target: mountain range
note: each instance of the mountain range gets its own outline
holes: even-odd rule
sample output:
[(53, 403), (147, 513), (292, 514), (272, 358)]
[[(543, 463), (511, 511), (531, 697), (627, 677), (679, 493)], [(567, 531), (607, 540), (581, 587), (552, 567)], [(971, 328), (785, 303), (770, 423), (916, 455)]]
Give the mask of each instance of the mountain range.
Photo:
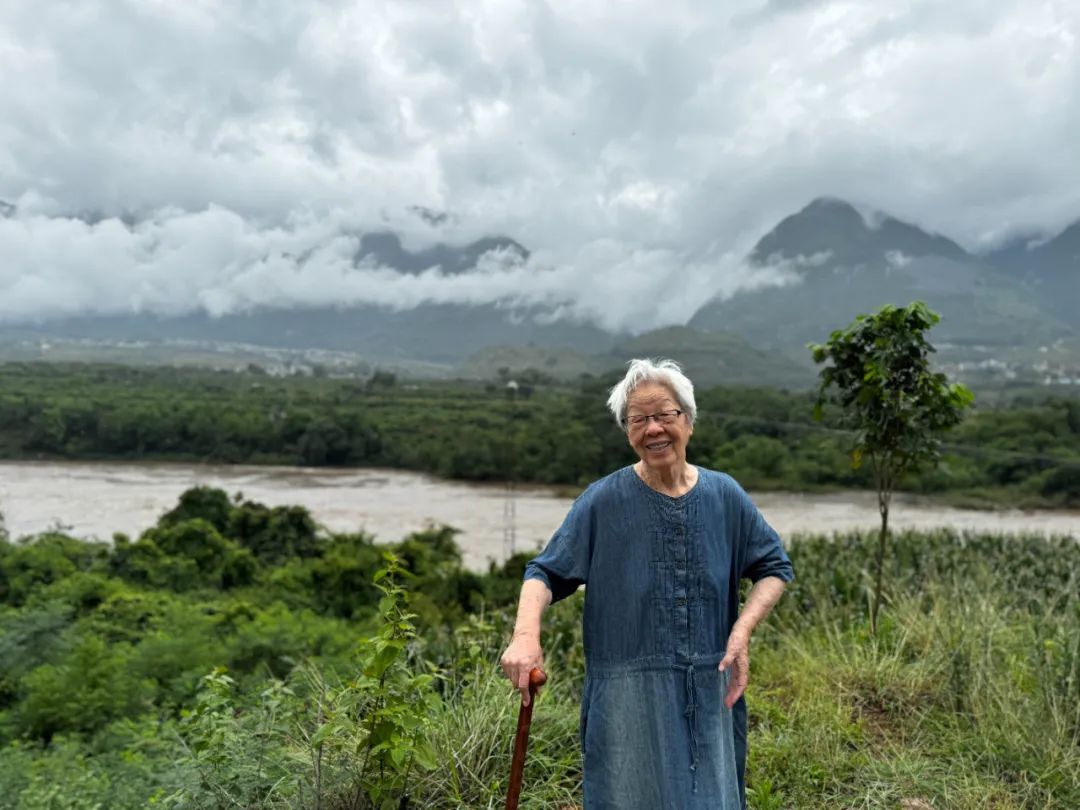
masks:
[[(317, 349), (353, 352), (380, 367), (442, 369), (441, 373), (486, 376), (499, 367), (521, 368), (528, 365), (562, 376), (609, 369), (638, 354), (674, 356), (705, 382), (759, 383), (792, 386), (813, 383), (806, 342), (824, 340), (831, 331), (884, 304), (924, 300), (944, 317), (931, 338), (953, 370), (988, 369), (1015, 375), (1015, 368), (1030, 367), (1037, 376), (1057, 366), (1080, 380), (1080, 221), (1048, 240), (1017, 240), (983, 256), (971, 253), (951, 239), (884, 214), (866, 214), (841, 199), (819, 198), (781, 221), (758, 241), (746, 259), (751, 266), (785, 268), (787, 282), (705, 302), (686, 324), (639, 335), (613, 334), (595, 325), (565, 319), (551, 306), (426, 304), (402, 312), (370, 305), (308, 309), (267, 309), (215, 318), (202, 314), (165, 318), (148, 315), (84, 317), (0, 326), (0, 340), (195, 341), (251, 345), (299, 351)], [(504, 251), (528, 259), (528, 249), (511, 238), (496, 236), (459, 246), (439, 244), (421, 251), (409, 251), (394, 233), (365, 233), (354, 258), (412, 275), (437, 266), (446, 274), (470, 273), (487, 252)]]
[(823, 197), (783, 220), (757, 243), (748, 260), (757, 265), (786, 262), (795, 267), (795, 282), (781, 287), (764, 288), (705, 304), (689, 321), (691, 327), (705, 331), (731, 330), (757, 345), (789, 353), (800, 352), (807, 341), (819, 341), (860, 313), (873, 311), (885, 303), (904, 304), (920, 298), (943, 316), (933, 341), (945, 343), (958, 351), (1034, 349), (1075, 338), (1080, 329), (1080, 251), (1069, 252), (1067, 243), (1074, 227), (1035, 249), (1012, 249), (1004, 255), (975, 256), (951, 240), (887, 216), (871, 222), (847, 202)]

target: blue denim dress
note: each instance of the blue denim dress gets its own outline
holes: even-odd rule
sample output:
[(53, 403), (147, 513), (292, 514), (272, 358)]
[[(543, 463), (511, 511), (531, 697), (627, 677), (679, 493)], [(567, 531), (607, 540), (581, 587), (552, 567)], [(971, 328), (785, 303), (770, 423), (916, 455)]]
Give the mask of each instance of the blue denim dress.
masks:
[(739, 485), (726, 474), (700, 468), (697, 484), (681, 497), (673, 498), (649, 488), (629, 466), (594, 483), (579, 497), (543, 552), (528, 564), (524, 578), (544, 580), (557, 602), (587, 582), (583, 620), (586, 678), (581, 710), (585, 810), (737, 810), (745, 806), (746, 708), (741, 699), (731, 711), (723, 705), (728, 675), (717, 670), (739, 610), (738, 580), (776, 576), (790, 582), (794, 572), (780, 540)]

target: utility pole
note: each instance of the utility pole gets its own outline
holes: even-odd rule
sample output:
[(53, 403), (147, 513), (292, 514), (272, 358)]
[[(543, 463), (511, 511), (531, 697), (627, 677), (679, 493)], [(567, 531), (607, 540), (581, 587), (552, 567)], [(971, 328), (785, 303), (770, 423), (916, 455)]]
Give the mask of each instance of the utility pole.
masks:
[(503, 553), (504, 561), (516, 553), (516, 483), (511, 479), (506, 482), (506, 488), (504, 504), (504, 520)]

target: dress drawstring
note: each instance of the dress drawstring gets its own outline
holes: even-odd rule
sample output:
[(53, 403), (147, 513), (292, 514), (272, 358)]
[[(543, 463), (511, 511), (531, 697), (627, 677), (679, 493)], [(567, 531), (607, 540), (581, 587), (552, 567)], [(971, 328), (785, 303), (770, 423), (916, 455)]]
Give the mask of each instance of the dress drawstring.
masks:
[(696, 768), (698, 760), (698, 746), (696, 732), (696, 701), (694, 667), (691, 663), (687, 668), (686, 688), (687, 698), (687, 704), (684, 714), (688, 721), (690, 738), (691, 770), (693, 774), (693, 791), (696, 795), (697, 779)]

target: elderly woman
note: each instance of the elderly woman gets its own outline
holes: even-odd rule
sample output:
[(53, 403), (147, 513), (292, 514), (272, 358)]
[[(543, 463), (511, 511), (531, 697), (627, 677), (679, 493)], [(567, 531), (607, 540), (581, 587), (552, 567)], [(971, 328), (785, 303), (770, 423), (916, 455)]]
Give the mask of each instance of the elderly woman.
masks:
[[(581, 713), (585, 810), (740, 808), (745, 806), (746, 709), (743, 697), (749, 674), (749, 643), (752, 632), (777, 601), (794, 572), (780, 540), (739, 485), (728, 475), (688, 464), (685, 456), (696, 414), (693, 385), (674, 362), (635, 359), (607, 403), (640, 460), (594, 483), (578, 498), (545, 549), (526, 568), (513, 637), (501, 660), (502, 668), (528, 702), (528, 672), (543, 665), (540, 619), (545, 608), (587, 583), (583, 621), (586, 673)], [(738, 583), (744, 577), (755, 582), (740, 615)]]

